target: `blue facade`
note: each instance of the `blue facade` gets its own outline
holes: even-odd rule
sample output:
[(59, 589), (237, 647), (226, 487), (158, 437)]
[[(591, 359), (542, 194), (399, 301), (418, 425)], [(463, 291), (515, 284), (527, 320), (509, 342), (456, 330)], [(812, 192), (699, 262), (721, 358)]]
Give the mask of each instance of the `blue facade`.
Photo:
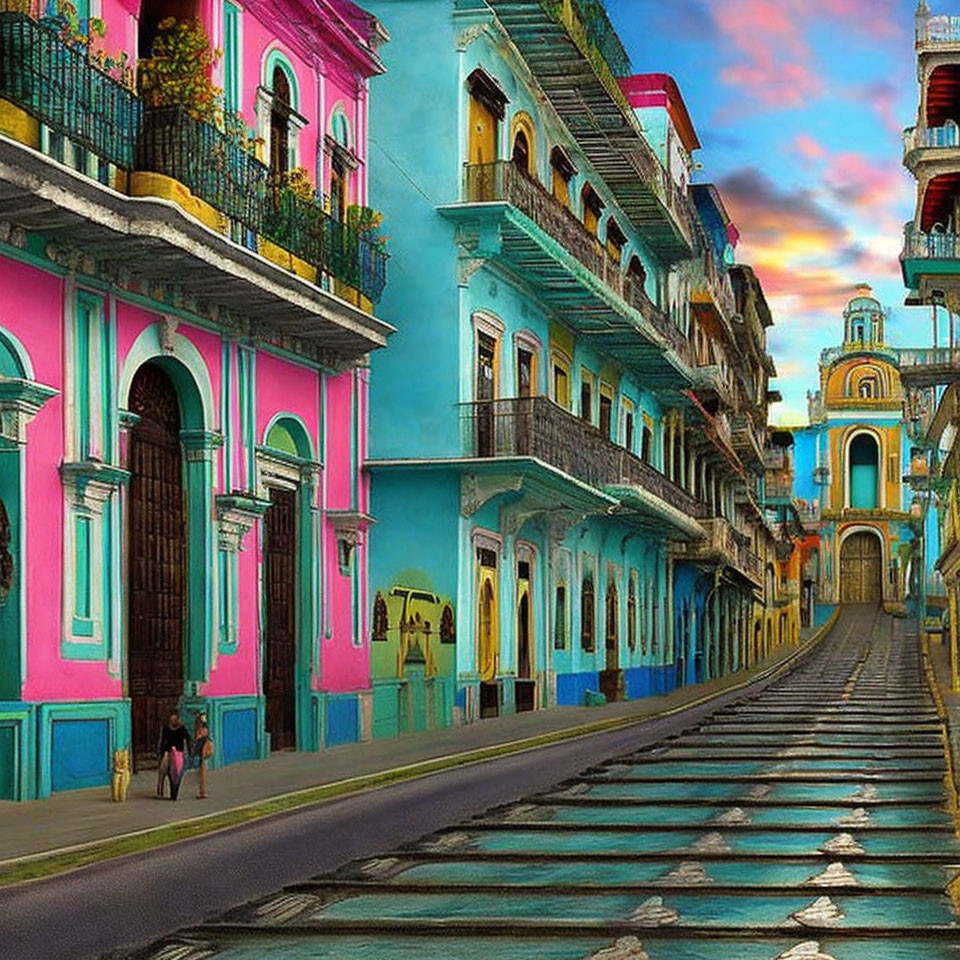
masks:
[[(609, 697), (645, 696), (697, 678), (698, 621), (709, 601), (727, 607), (728, 580), (708, 599), (702, 589), (689, 615), (688, 650), (676, 648), (672, 547), (704, 537), (695, 515), (693, 488), (709, 483), (684, 429), (691, 410), (710, 416), (684, 394), (693, 381), (685, 340), (691, 332), (690, 282), (676, 260), (696, 256), (694, 240), (685, 254), (628, 214), (531, 74), (518, 66), (515, 51), (487, 6), (438, 0), (406, 4), (381, 0), (368, 5), (392, 33), (384, 52), (387, 74), (371, 107), (371, 127), (379, 132), (370, 159), (371, 185), (391, 226), (391, 279), (381, 310), (400, 330), (372, 360), (369, 468), (373, 477), (370, 583), (383, 631), (373, 642), (374, 735), (559, 704), (582, 704), (590, 690)], [(712, 482), (716, 509), (733, 517), (734, 487)], [(412, 116), (396, 104), (419, 102), (430, 89), (430, 104)], [(715, 670), (730, 669), (743, 658), (717, 654)], [(725, 229), (717, 211), (708, 248)], [(713, 584), (709, 557), (695, 567)], [(752, 599), (750, 584), (736, 588)]]

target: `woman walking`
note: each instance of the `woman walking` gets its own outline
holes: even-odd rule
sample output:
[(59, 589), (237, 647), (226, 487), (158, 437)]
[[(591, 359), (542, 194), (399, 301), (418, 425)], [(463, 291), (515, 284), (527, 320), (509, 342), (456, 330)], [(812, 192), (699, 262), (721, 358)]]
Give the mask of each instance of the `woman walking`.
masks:
[(213, 753), (213, 743), (210, 738), (207, 717), (203, 711), (196, 715), (194, 723), (194, 732), (193, 755), (198, 762), (198, 788), (197, 799), (207, 799), (207, 762)]
[(190, 748), (190, 737), (182, 722), (179, 711), (172, 711), (161, 730), (158, 746), (158, 767), (157, 798), (164, 797), (164, 778), (168, 779), (170, 786), (170, 799), (176, 801), (183, 773), (185, 756)]

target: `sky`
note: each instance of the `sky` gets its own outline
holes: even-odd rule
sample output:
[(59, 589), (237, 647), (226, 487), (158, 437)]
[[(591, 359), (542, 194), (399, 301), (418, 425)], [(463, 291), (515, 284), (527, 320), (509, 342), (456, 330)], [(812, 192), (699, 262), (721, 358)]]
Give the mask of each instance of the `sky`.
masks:
[[(676, 78), (703, 147), (694, 157), (702, 166), (695, 179), (716, 184), (741, 235), (737, 260), (754, 265), (776, 320), (767, 341), (777, 366), (783, 402), (771, 408), (771, 421), (784, 424), (806, 423), (806, 391), (817, 388), (819, 351), (843, 341), (842, 310), (857, 284), (867, 282), (890, 313), (886, 341), (898, 346), (927, 346), (931, 339), (930, 308), (906, 308), (899, 264), (904, 222), (914, 215), (915, 183), (902, 166), (902, 130), (916, 121), (918, 94), (913, 39), (916, 0), (606, 0), (610, 15), (638, 73), (665, 72)], [(934, 14), (960, 14), (960, 0), (932, 0)]]

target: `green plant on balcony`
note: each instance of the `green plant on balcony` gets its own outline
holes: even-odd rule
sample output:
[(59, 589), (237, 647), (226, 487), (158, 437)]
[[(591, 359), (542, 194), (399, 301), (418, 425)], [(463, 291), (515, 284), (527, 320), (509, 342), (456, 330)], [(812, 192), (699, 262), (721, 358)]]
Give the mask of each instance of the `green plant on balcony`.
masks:
[(367, 206), (359, 205), (351, 205), (347, 210), (346, 220), (348, 227), (355, 231), (358, 236), (380, 250), (384, 250), (389, 236), (378, 233), (383, 223), (383, 216), (381, 212)]
[(223, 92), (211, 80), (212, 70), (220, 59), (221, 51), (214, 50), (200, 20), (195, 18), (183, 20), (168, 17), (160, 22), (150, 56), (139, 61), (138, 80), (145, 107), (179, 107), (195, 119), (215, 125), (220, 124), (223, 118)]

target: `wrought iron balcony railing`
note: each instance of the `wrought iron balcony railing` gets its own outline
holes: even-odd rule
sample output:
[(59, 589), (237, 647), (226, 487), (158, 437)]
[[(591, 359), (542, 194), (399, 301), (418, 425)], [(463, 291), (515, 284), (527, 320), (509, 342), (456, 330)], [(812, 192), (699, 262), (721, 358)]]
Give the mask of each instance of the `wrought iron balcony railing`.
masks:
[(133, 167), (135, 143), (141, 116), (141, 103), (133, 92), (94, 66), (83, 51), (66, 45), (55, 28), (8, 9), (0, 9), (0, 97), (11, 101), (58, 136), (67, 137), (74, 144), (120, 169), (129, 170)]
[(576, 216), (537, 180), (526, 174), (516, 165), (508, 161), (496, 161), (488, 164), (465, 164), (463, 191), (465, 201), (471, 203), (505, 202), (516, 208), (568, 252), (611, 290), (642, 315), (673, 348), (683, 356), (687, 354), (687, 340), (674, 323), (649, 299), (640, 281), (627, 276), (599, 241)]
[[(0, 9), (0, 97), (13, 103), (49, 129), (51, 141), (62, 139), (121, 170), (158, 173), (175, 179), (239, 228), (244, 245), (256, 248), (256, 235), (262, 236), (375, 302), (379, 300), (385, 283), (387, 255), (378, 244), (359, 231), (330, 217), (319, 203), (304, 200), (270, 183), (268, 168), (221, 129), (193, 118), (179, 107), (145, 108), (136, 94), (97, 68), (82, 51), (66, 45), (53, 25)], [(84, 173), (90, 168), (86, 163), (78, 165)]]
[(905, 240), (901, 259), (960, 260), (960, 238), (956, 233), (948, 232), (939, 232), (925, 233), (916, 229), (912, 223), (908, 223), (905, 228)]
[(538, 459), (598, 489), (615, 485), (637, 485), (692, 518), (707, 517), (707, 507), (642, 459), (604, 436), (600, 430), (543, 396), (482, 401), (463, 405), (462, 420), (464, 447), (469, 456), (482, 458), (505, 457), (530, 457)]

